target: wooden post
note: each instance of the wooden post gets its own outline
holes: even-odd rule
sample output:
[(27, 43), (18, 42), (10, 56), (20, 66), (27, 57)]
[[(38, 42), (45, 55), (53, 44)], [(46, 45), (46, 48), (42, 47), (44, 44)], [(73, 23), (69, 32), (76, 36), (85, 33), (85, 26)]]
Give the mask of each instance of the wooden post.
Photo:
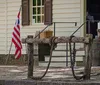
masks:
[(100, 37), (95, 37), (97, 38), (93, 39), (92, 52), (92, 66), (100, 66)]
[(86, 51), (85, 55), (86, 53), (85, 60), (85, 68), (84, 71), (85, 69), (84, 76), (85, 74), (84, 79), (85, 80), (86, 80), (90, 79), (91, 71), (92, 59), (91, 50), (90, 46), (91, 47), (92, 40), (91, 37), (92, 39), (91, 35), (87, 35), (88, 41), (90, 37), (91, 41), (89, 43), (85, 43), (85, 53)]
[[(33, 62), (34, 64), (33, 57), (33, 43), (27, 43), (27, 49), (28, 53), (27, 51), (28, 55), (28, 78), (32, 77), (33, 75)], [(26, 38), (32, 39), (34, 37), (30, 35)]]
[[(38, 53), (38, 43), (34, 43), (34, 54), (36, 54), (34, 55), (34, 68), (36, 67), (39, 66), (39, 53)], [(39, 35), (39, 31), (36, 31), (35, 36), (36, 38), (35, 39), (39, 39), (39, 36), (41, 36)], [(36, 36), (38, 36), (37, 38)], [(34, 70), (36, 70), (34, 69)]]
[(92, 53), (93, 57), (92, 55), (92, 66), (100, 66), (100, 21), (99, 24), (98, 22), (99, 26), (97, 30), (98, 36), (96, 36), (93, 40)]
[(100, 29), (97, 29), (97, 34), (100, 39)]

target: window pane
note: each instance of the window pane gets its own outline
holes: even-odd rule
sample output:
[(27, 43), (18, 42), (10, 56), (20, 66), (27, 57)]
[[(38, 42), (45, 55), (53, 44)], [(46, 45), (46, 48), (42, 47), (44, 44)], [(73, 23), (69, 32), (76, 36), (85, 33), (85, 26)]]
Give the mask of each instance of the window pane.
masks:
[(42, 5), (44, 5), (44, 0), (42, 0)]
[(33, 0), (33, 6), (36, 6), (36, 0)]
[(33, 14), (36, 14), (36, 8), (33, 8)]
[(37, 0), (37, 5), (40, 6), (41, 4), (41, 0)]
[(42, 7), (42, 14), (44, 14), (44, 7)]
[(40, 14), (41, 12), (40, 7), (38, 7), (37, 10), (37, 14)]
[(41, 17), (39, 16), (37, 16), (37, 23), (40, 23), (41, 21)]
[(36, 23), (36, 16), (33, 16), (33, 21), (31, 22)]

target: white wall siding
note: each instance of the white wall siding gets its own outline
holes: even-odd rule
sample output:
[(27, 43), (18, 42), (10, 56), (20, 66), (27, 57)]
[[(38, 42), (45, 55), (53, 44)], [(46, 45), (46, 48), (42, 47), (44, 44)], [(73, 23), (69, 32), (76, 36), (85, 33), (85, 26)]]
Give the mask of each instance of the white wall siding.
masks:
[[(53, 10), (52, 8), (53, 12), (53, 22), (77, 22), (77, 26), (76, 27), (74, 23), (57, 23), (56, 26), (56, 36), (70, 36), (83, 22), (83, 15), (81, 15), (83, 10), (83, 2), (85, 1), (81, 0), (53, 0)], [(22, 32), (23, 35), (21, 36), (25, 37), (29, 34), (30, 35), (34, 35), (37, 30), (42, 30), (45, 26), (42, 24), (33, 24), (33, 25), (25, 27), (23, 27)], [(83, 36), (83, 28), (80, 29), (82, 30), (78, 30), (78, 32), (74, 35), (77, 36)], [(49, 29), (54, 30), (53, 27), (54, 23), (50, 28), (49, 26)]]
[[(72, 23), (68, 24), (64, 23), (56, 24), (56, 35), (59, 36), (70, 36), (70, 34), (71, 34), (81, 25), (83, 21), (83, 17), (82, 13), (83, 9), (83, 0), (53, 0), (53, 22), (78, 22), (77, 26), (76, 26), (73, 24)], [(0, 54), (8, 54), (8, 53), (10, 46), (11, 42), (12, 34), (13, 29), (17, 15), (18, 12), (21, 4), (21, 0), (0, 0)], [(32, 24), (34, 25), (26, 26), (21, 27), (21, 38), (24, 38), (28, 36), (26, 35), (34, 35), (36, 31), (42, 30), (45, 27), (47, 27), (43, 24)], [(78, 31), (75, 35), (78, 36), (83, 36), (83, 29), (82, 29)], [(11, 53), (14, 53), (15, 47), (14, 49), (14, 45), (13, 44)], [(52, 29), (53, 31), (53, 27), (54, 23), (53, 25), (48, 28), (48, 29)], [(23, 45), (24, 46), (23, 49), (23, 53), (25, 53), (25, 46)]]
[[(77, 22), (77, 26), (76, 27), (74, 23), (56, 23), (56, 36), (70, 36), (83, 22), (82, 17), (84, 16), (81, 15), (83, 10), (83, 7), (84, 3), (83, 2), (85, 1), (81, 0), (53, 0), (53, 22)], [(83, 32), (82, 34), (83, 30), (83, 28), (79, 29), (81, 30), (77, 30), (79, 31), (75, 33), (75, 36), (83, 36)], [(80, 46), (82, 46), (81, 44)]]
[(6, 23), (5, 25), (6, 21), (6, 17), (5, 19), (6, 15), (6, 10), (5, 12), (6, 8), (6, 3), (5, 5), (6, 1), (4, 0), (0, 0), (0, 54), (5, 54), (6, 48), (5, 50), (6, 46), (6, 41), (5, 43), (6, 39)]
[[(70, 22), (68, 21), (73, 22), (79, 22), (80, 24), (81, 20), (80, 17), (81, 19), (81, 14), (80, 16), (81, 12), (81, 3), (82, 5), (81, 0), (53, 0), (53, 22), (61, 22), (59, 21), (66, 22)], [(68, 31), (65, 25), (67, 23), (63, 24), (62, 24), (64, 28), (65, 26), (67, 33)], [(80, 25), (79, 23), (78, 27)], [(73, 26), (71, 25), (70, 25), (71, 27)]]
[[(6, 48), (7, 46), (6, 53), (8, 54), (11, 43), (12, 34), (15, 23), (15, 21), (17, 18), (17, 14), (18, 14), (21, 3), (21, 0), (6, 0), (6, 4), (7, 6), (6, 11), (7, 15), (6, 19), (7, 25), (6, 23), (7, 31), (7, 45)], [(14, 54), (15, 49), (14, 45), (12, 45), (11, 54)]]
[[(60, 23), (62, 24), (56, 24), (56, 36), (69, 36), (79, 27), (82, 22), (80, 18), (81, 18), (81, 0), (53, 0), (53, 22), (78, 22), (77, 26), (74, 25), (76, 24), (69, 23), (71, 24), (66, 24)], [(10, 40), (10, 38), (14, 22), (17, 13), (20, 5), (20, 0), (14, 0), (16, 1), (11, 0), (7, 0), (8, 5), (7, 12), (8, 17), (7, 18), (8, 27), (10, 30), (8, 32), (8, 40)], [(34, 25), (26, 26), (22, 27), (21, 32), (21, 37), (24, 38), (28, 36), (26, 35), (35, 35), (35, 32), (43, 29), (46, 26), (43, 24), (32, 24)], [(78, 36), (81, 36), (81, 30), (80, 30), (74, 35)], [(53, 24), (52, 26), (47, 29), (52, 29), (53, 31)], [(23, 47), (23, 53), (25, 53), (25, 47)], [(11, 43), (8, 43), (8, 48), (10, 44)], [(12, 50), (12, 54), (13, 52), (15, 50)], [(12, 3), (14, 4), (9, 4)]]

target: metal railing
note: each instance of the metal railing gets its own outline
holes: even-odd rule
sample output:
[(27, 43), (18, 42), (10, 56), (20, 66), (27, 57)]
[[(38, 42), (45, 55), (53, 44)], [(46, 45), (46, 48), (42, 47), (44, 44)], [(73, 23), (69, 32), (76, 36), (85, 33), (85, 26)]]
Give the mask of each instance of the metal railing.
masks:
[[(86, 28), (86, 29), (88, 32), (86, 33), (90, 34), (91, 33), (91, 29), (90, 25), (91, 23), (95, 23), (96, 21), (96, 23), (100, 21), (98, 20), (87, 20), (81, 24), (71, 35), (68, 36), (74, 36), (75, 33), (80, 29), (82, 28), (80, 27), (84, 27), (82, 26), (87, 25)], [(53, 22), (54, 26), (54, 31), (53, 29), (54, 33), (54, 36), (56, 36), (56, 24), (63, 23), (74, 23), (74, 26), (77, 26), (77, 22)], [(66, 43), (66, 66), (68, 66), (68, 43)]]
[[(65, 23), (65, 24), (72, 23), (75, 25), (73, 26), (77, 26), (77, 22), (57, 22), (53, 22), (54, 26), (54, 31), (53, 29), (54, 33), (54, 36), (56, 36), (56, 24), (60, 24), (60, 23), (64, 24)], [(66, 59), (66, 66), (68, 66), (68, 43), (66, 43), (66, 57), (65, 55)]]
[(54, 35), (55, 37), (56, 29), (56, 24), (59, 23), (74, 23), (75, 25), (76, 26), (77, 26), (77, 22), (53, 22), (54, 26)]

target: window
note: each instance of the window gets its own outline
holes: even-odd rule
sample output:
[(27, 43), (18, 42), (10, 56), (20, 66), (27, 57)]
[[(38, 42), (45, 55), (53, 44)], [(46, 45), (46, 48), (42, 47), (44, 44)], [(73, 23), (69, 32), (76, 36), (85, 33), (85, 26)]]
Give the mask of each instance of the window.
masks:
[(22, 26), (26, 26), (34, 23), (44, 23), (46, 25), (50, 24), (48, 25), (52, 24), (52, 0), (22, 0)]
[(44, 0), (33, 0), (32, 9), (32, 23), (43, 23), (44, 21)]

